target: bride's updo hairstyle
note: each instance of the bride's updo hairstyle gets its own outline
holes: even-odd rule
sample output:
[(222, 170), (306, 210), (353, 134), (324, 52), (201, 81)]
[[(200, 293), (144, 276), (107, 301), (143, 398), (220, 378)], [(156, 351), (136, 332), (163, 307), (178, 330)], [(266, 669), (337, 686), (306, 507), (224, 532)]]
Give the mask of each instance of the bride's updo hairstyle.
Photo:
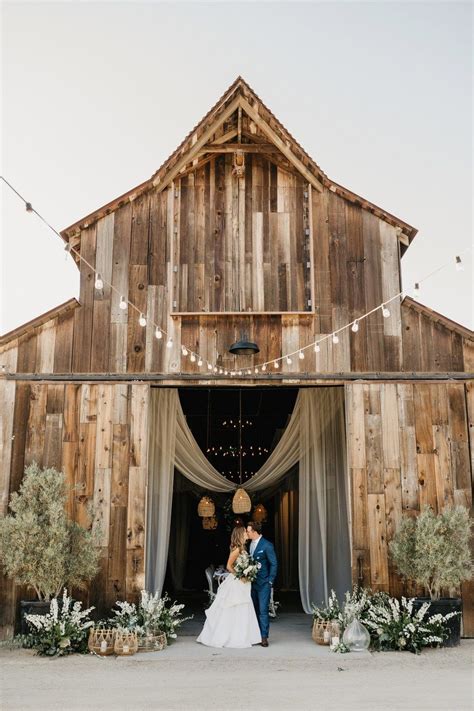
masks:
[(246, 531), (245, 527), (241, 526), (236, 526), (232, 531), (231, 536), (230, 550), (237, 548), (242, 552), (245, 546), (245, 539)]

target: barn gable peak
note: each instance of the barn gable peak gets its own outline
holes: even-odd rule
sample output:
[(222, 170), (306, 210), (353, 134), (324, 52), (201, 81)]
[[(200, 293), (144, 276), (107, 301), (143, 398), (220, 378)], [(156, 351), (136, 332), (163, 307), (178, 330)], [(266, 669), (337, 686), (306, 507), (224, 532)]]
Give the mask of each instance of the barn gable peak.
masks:
[(328, 189), (352, 203), (365, 209), (397, 228), (403, 252), (416, 234), (417, 230), (402, 220), (331, 180), (306, 152), (242, 77), (238, 76), (221, 97), (168, 158), (148, 180), (78, 221), (61, 232), (63, 239), (80, 251), (80, 237), (81, 231), (127, 202), (135, 200), (139, 195), (149, 191), (163, 191), (175, 181), (210, 160), (218, 153), (234, 153), (235, 170), (239, 170), (239, 161), (245, 161), (245, 153), (260, 153), (284, 169), (299, 173), (318, 192)]

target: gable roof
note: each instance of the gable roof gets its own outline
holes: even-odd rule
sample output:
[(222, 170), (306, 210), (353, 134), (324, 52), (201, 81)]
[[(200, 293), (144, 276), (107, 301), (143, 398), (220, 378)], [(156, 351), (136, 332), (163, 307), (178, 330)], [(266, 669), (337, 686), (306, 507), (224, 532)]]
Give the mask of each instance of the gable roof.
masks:
[(16, 339), (42, 325), (53, 320), (57, 317), (75, 309), (80, 305), (78, 300), (74, 297), (67, 301), (40, 315), (31, 320), (0, 336), (0, 347)]
[[(239, 76), (204, 117), (189, 133), (175, 150), (149, 179), (108, 203), (61, 231), (61, 235), (65, 242), (71, 242), (77, 250), (80, 244), (80, 231), (127, 202), (150, 190), (156, 189), (161, 191), (185, 170), (187, 165), (191, 166), (197, 161), (197, 157), (205, 153), (209, 141), (218, 129), (236, 113), (247, 115), (257, 129), (281, 152), (288, 162), (306, 178), (318, 191), (325, 187), (351, 202), (369, 211), (398, 229), (401, 242), (406, 249), (417, 232), (416, 228), (353, 192), (331, 180), (266, 106), (246, 82)], [(221, 146), (226, 140), (233, 140), (238, 132), (230, 131), (220, 139)]]
[(412, 298), (408, 296), (405, 296), (402, 302), (402, 306), (406, 308), (410, 308), (425, 316), (436, 323), (440, 323), (448, 329), (459, 334), (464, 338), (470, 340), (474, 340), (474, 332), (470, 329), (456, 322), (441, 314)]

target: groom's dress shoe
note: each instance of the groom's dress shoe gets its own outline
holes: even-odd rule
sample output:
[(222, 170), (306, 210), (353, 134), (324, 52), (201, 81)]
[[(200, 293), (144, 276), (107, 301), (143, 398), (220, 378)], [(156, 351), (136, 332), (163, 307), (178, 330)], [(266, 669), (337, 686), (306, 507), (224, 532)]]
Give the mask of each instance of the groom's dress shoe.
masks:
[(267, 647), (269, 646), (268, 639), (269, 638), (263, 637), (261, 642), (261, 646), (263, 647)]

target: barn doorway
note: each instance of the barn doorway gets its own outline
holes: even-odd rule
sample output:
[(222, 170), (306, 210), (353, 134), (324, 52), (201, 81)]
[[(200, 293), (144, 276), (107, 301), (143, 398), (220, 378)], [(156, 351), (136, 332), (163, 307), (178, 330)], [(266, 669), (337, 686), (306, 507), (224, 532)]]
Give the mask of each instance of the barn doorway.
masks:
[[(299, 596), (305, 613), (311, 612), (311, 604), (325, 599), (333, 588), (340, 598), (351, 585), (348, 501), (349, 503), (343, 387), (329, 387), (295, 389), (279, 387), (223, 388), (156, 389), (151, 408), (148, 499), (147, 506), (147, 583), (151, 589), (203, 595), (206, 588), (212, 589), (206, 570), (226, 564), (230, 531), (237, 521), (231, 507), (233, 489), (241, 483), (253, 497), (251, 517), (256, 505), (265, 519), (264, 534), (275, 542), (280, 568), (275, 587), (277, 593)], [(197, 504), (201, 497), (211, 491), (217, 513), (211, 525), (198, 515)], [(243, 516), (241, 521), (244, 525), (251, 516)]]

